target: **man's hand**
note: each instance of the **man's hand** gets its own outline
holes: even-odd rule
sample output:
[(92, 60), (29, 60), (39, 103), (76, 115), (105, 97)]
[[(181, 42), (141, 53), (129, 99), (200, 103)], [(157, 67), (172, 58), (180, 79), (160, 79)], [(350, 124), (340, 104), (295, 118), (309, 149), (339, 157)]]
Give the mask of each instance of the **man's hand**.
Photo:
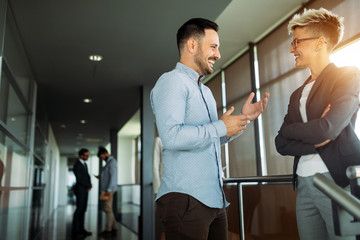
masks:
[[(332, 140), (328, 139), (323, 142), (318, 144), (316, 144), (313, 146), (316, 148), (317, 148), (321, 147), (325, 145), (331, 141)], [(321, 117), (322, 118), (326, 116), (326, 115), (329, 111), (331, 107), (331, 104), (328, 104), (323, 113)]]
[(224, 113), (220, 119), (221, 120), (225, 123), (227, 130), (227, 134), (225, 135), (229, 137), (234, 136), (240, 134), (241, 132), (242, 131), (246, 129), (246, 125), (251, 122), (249, 121), (247, 116), (245, 115), (230, 115), (233, 113), (234, 109), (234, 107), (231, 107), (228, 111)]
[(256, 119), (263, 111), (266, 107), (268, 99), (270, 95), (269, 93), (265, 93), (263, 98), (257, 102), (253, 104), (251, 103), (255, 95), (252, 91), (249, 96), (247, 100), (244, 104), (242, 108), (242, 113), (243, 115), (247, 115), (250, 121), (252, 121)]

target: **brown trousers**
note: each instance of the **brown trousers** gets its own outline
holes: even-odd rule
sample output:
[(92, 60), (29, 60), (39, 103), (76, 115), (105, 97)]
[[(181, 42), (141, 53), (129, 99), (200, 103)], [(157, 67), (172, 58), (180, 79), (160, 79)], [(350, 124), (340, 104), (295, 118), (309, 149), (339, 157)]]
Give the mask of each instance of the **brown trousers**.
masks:
[(103, 200), (103, 205), (105, 213), (106, 211), (107, 218), (106, 227), (106, 231), (118, 230), (117, 222), (114, 216), (113, 210), (112, 205), (113, 207), (113, 196), (115, 192), (116, 191), (113, 191), (109, 193), (109, 195), (108, 199)]
[(208, 207), (196, 199), (188, 195), (174, 192), (175, 193), (168, 193), (157, 200), (157, 209), (164, 227), (166, 240), (227, 240), (227, 220), (225, 208), (220, 209)]

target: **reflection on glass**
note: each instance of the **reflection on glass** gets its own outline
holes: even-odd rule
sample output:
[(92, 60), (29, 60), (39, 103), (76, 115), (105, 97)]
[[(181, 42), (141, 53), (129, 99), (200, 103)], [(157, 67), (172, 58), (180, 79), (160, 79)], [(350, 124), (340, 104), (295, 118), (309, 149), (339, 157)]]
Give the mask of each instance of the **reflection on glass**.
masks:
[(7, 105), (8, 99), (9, 90), (8, 92), (9, 87), (9, 84), (6, 77), (4, 73), (2, 71), (1, 75), (0, 84), (0, 120), (4, 123), (6, 123), (7, 109), (8, 103)]
[(45, 137), (42, 132), (39, 125), (37, 124), (36, 123), (35, 133), (34, 150), (34, 151), (36, 155), (39, 159), (39, 161), (44, 161), (45, 159), (46, 150), (46, 146), (47, 142)]
[(9, 66), (20, 89), (25, 99), (29, 102), (30, 97), (31, 85), (33, 81), (30, 79), (31, 74), (30, 68), (26, 59), (27, 59), (22, 43), (22, 41), (18, 34), (16, 24), (14, 23), (14, 19), (11, 13), (11, 11), (7, 11), (7, 18), (5, 32), (4, 50), (4, 54), (6, 61)]
[(238, 205), (239, 207), (238, 200), (238, 189), (237, 185), (233, 185), (228, 184), (224, 185), (224, 192), (227, 200), (230, 204), (226, 209), (227, 213), (228, 223), (228, 233), (230, 238), (228, 239), (240, 239), (239, 232), (239, 210)]
[(2, 182), (2, 186), (7, 187), (27, 187), (29, 184), (29, 180), (28, 178), (30, 169), (29, 162), (29, 157), (28, 152), (19, 146), (15, 143), (9, 138), (5, 137), (4, 143), (0, 143), (0, 158), (2, 159), (4, 166), (3, 178)]
[(268, 184), (260, 185), (256, 183), (246, 183), (241, 184), (239, 196), (241, 196), (239, 200), (241, 205), (242, 214), (241, 219), (243, 224), (243, 228), (241, 232), (246, 239), (276, 239), (278, 240), (299, 239), (296, 220), (296, 209), (295, 211), (296, 194), (291, 183), (285, 184)]
[(9, 83), (7, 76), (4, 74), (2, 74), (0, 89), (1, 93), (0, 100), (0, 120), (4, 123), (14, 136), (15, 136), (25, 144), (27, 143), (28, 131), (28, 124), (29, 114), (19, 99), (13, 88)]
[(0, 239), (23, 239), (26, 234), (25, 225), (27, 218), (27, 201), (29, 182), (30, 167), (29, 164), (29, 156), (27, 151), (18, 145), (0, 131), (0, 160), (1, 158), (3, 172), (1, 177), (0, 208)]
[(29, 115), (26, 110), (25, 108), (20, 101), (13, 88), (10, 85), (9, 90), (8, 108), (7, 117), (7, 123), (6, 121), (7, 126), (16, 137), (26, 144), (28, 141), (27, 142), (28, 123)]
[[(5, 165), (3, 161), (4, 158), (3, 153), (4, 153), (2, 145), (0, 143), (0, 188), (3, 186), (3, 178), (5, 171)], [(0, 200), (1, 202), (2, 191), (1, 188), (0, 190)]]
[(28, 194), (28, 190), (15, 190), (11, 191), (7, 190), (3, 192), (0, 198), (0, 239), (24, 239), (24, 235), (26, 235), (26, 227), (25, 229), (27, 219), (26, 216), (26, 206), (25, 199)]
[[(4, 187), (5, 185), (5, 181), (6, 165), (6, 148), (2, 143), (6, 142), (5, 141), (3, 137), (5, 137), (0, 131), (0, 138), (4, 140), (2, 141), (0, 141), (0, 187)], [(3, 193), (4, 192), (0, 192), (0, 198)]]

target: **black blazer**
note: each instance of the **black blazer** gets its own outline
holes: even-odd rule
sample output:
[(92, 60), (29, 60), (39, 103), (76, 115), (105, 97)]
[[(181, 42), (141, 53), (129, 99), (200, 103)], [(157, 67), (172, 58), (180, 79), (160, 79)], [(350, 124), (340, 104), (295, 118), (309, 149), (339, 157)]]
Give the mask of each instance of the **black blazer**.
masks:
[(81, 160), (77, 160), (74, 165), (73, 170), (74, 173), (76, 178), (76, 182), (74, 190), (75, 194), (76, 194), (81, 191), (82, 192), (92, 187), (90, 177), (87, 170), (84, 165), (79, 161)]
[[(299, 108), (299, 101), (304, 87), (310, 78), (300, 87), (292, 93), (284, 121), (275, 139), (276, 148), (280, 154), (294, 156), (294, 181), (296, 177), (296, 171), (297, 165), (301, 156), (309, 154), (319, 153), (334, 180), (339, 186), (344, 187), (348, 185), (349, 181), (346, 175), (346, 167), (360, 164), (360, 143), (358, 138), (354, 131), (359, 104), (360, 76), (359, 70), (354, 67), (348, 67), (338, 68), (333, 64), (329, 64), (320, 75), (314, 84), (309, 94), (306, 104), (306, 110), (308, 122), (304, 123), (302, 120)], [(327, 145), (316, 149), (313, 144), (318, 144), (323, 142), (328, 139), (332, 140)], [(324, 111), (328, 104), (331, 104), (331, 108), (325, 117), (321, 118)]]

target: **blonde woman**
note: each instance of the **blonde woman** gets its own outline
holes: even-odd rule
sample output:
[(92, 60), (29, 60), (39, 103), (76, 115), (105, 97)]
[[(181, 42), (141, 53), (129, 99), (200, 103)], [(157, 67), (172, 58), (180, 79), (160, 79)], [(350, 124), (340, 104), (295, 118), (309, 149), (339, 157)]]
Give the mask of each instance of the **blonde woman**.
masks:
[[(313, 186), (313, 177), (315, 173), (321, 173), (329, 179), (349, 191), (349, 181), (346, 176), (346, 170), (348, 166), (360, 164), (360, 145), (359, 140), (354, 131), (356, 118), (359, 106), (359, 85), (360, 77), (358, 69), (353, 67), (347, 67), (339, 68), (330, 62), (329, 57), (333, 49), (339, 42), (343, 34), (343, 28), (342, 19), (329, 11), (322, 8), (318, 10), (312, 9), (294, 16), (289, 22), (288, 29), (293, 38), (290, 47), (290, 53), (294, 55), (296, 67), (310, 69), (310, 75), (303, 85), (293, 92), (290, 98), (287, 114), (275, 140), (277, 150), (280, 154), (294, 156), (294, 175), (296, 182), (297, 197), (296, 208), (297, 221), (300, 238), (304, 240), (339, 239), (355, 239), (355, 237), (342, 237), (334, 235), (334, 229), (330, 199), (323, 194)], [(350, 221), (350, 217), (344, 221)]]

